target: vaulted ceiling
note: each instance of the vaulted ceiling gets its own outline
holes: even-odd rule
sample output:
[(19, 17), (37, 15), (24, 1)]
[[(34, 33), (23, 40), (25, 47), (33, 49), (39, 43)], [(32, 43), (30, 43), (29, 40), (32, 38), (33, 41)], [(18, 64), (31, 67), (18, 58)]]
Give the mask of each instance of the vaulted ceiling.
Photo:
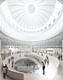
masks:
[[(19, 45), (23, 45), (21, 44), (28, 45), (26, 44), (30, 45), (32, 43), (32, 45), (36, 45), (46, 47), (44, 46), (49, 47), (61, 47), (62, 46), (63, 34), (63, 30), (61, 33), (54, 37), (48, 40), (35, 42), (29, 42), (25, 41), (26, 42), (22, 41), (19, 41), (12, 38), (11, 38), (0, 31), (0, 39), (2, 43), (3, 47), (5, 45), (12, 45), (10, 44)], [(0, 4), (4, 1), (6, 0), (0, 0)], [(58, 0), (62, 3), (63, 3), (63, 0)]]

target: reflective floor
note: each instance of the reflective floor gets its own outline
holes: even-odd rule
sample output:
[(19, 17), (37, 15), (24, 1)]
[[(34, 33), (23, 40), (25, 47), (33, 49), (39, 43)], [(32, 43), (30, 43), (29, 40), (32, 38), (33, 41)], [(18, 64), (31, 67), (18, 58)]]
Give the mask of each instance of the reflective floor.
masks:
[[(63, 61), (60, 61), (60, 66), (59, 64), (58, 69), (56, 73), (54, 78), (49, 79), (45, 78), (46, 76), (45, 74), (45, 77), (43, 77), (39, 74), (34, 72), (33, 73), (29, 73), (25, 74), (25, 76), (24, 80), (63, 80)], [(11, 80), (13, 79), (9, 79), (7, 76), (6, 79), (3, 79), (2, 77), (2, 73), (0, 68), (0, 80)], [(1, 64), (1, 60), (0, 59), (0, 64)], [(51, 68), (52, 68), (52, 67), (51, 66)], [(51, 73), (51, 72), (50, 71), (50, 73)], [(1, 66), (1, 65), (0, 65), (0, 66)]]
[[(33, 75), (35, 74), (27, 74), (27, 77), (26, 75), (25, 80), (63, 80), (63, 61), (61, 61), (59, 66), (58, 69), (58, 70), (54, 78), (48, 79), (46, 77), (46, 79), (42, 77), (39, 75), (37, 77), (37, 74)], [(50, 73), (51, 73), (51, 72), (50, 71)], [(28, 78), (28, 76), (29, 76), (29, 77)], [(30, 77), (32, 78), (29, 78)]]

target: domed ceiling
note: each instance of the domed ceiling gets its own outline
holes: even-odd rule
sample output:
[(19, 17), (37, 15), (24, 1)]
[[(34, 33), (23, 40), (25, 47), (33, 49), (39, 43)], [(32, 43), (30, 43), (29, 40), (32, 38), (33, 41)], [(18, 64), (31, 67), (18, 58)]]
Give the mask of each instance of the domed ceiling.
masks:
[(12, 16), (20, 26), (19, 28), (21, 28), (29, 30), (35, 30), (43, 27), (43, 26), (49, 19), (53, 13), (54, 9), (55, 9), (56, 1), (57, 0), (7, 0), (8, 6), (10, 10)]
[(55, 0), (7, 0), (3, 2), (0, 7), (1, 11), (1, 15), (0, 13), (1, 18), (1, 22), (0, 27), (1, 31), (5, 33), (7, 35), (13, 38), (18, 40), (29, 41), (36, 41), (45, 40), (50, 38), (54, 36), (59, 33), (62, 29), (63, 28), (62, 26), (63, 24), (60, 25), (60, 22), (61, 24), (63, 20), (62, 9), (63, 6), (59, 1)]

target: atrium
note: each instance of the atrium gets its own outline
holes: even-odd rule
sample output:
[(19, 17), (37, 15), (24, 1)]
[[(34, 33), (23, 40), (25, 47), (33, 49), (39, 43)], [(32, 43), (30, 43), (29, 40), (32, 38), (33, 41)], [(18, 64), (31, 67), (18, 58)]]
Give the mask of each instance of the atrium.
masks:
[(0, 0), (0, 80), (63, 80), (63, 0)]

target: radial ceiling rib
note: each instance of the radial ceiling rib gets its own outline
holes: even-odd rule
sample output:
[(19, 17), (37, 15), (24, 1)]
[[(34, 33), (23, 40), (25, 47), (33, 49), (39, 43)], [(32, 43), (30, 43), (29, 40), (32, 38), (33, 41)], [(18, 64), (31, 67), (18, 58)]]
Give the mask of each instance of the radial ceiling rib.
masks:
[(31, 29), (32, 30), (41, 28), (44, 24), (48, 22), (48, 21), (52, 15), (55, 8), (56, 2), (56, 0), (7, 0), (7, 3), (10, 10), (11, 14), (13, 18), (16, 22), (16, 23), (20, 25), (20, 28), (27, 29)]

